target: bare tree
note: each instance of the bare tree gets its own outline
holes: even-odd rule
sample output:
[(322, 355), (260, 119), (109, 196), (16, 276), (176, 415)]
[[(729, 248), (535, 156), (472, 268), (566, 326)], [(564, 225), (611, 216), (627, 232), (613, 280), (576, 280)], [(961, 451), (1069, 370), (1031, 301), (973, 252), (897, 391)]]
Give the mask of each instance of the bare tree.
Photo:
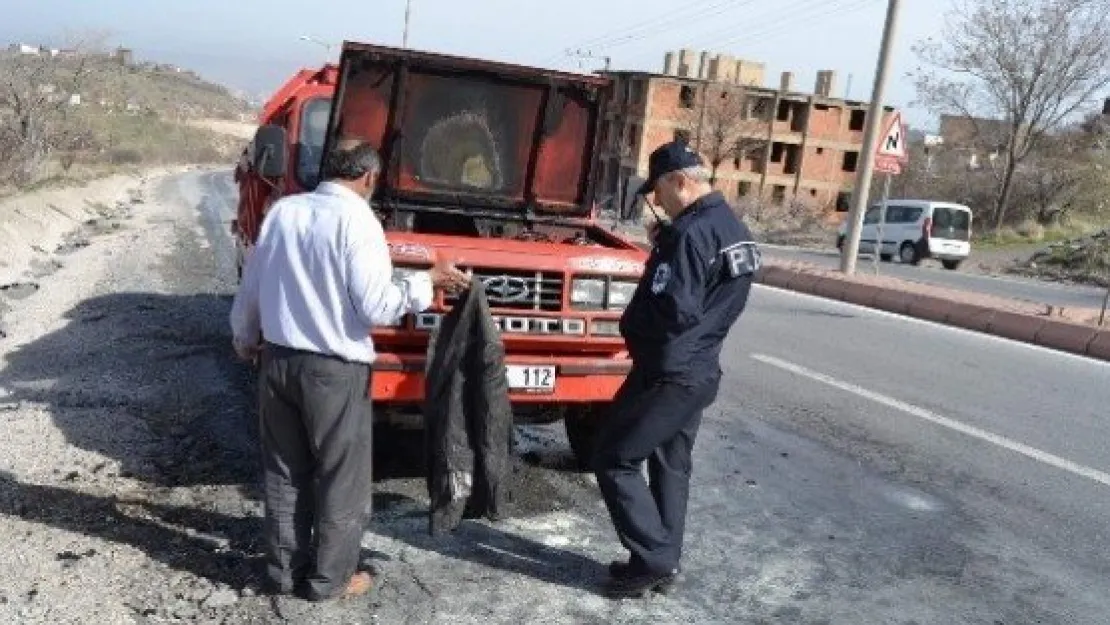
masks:
[[(949, 15), (946, 27), (939, 40), (929, 39), (915, 49), (920, 59), (932, 68), (915, 73), (920, 101), (936, 112), (956, 114), (965, 117), (981, 140), (995, 145), (999, 156), (993, 201), (994, 228), (1000, 229), (1006, 218), (1016, 170), (1044, 141), (1046, 136), (1064, 125), (1093, 104), (1110, 84), (1110, 3), (1105, 0), (963, 0)], [(999, 137), (988, 137), (999, 125), (980, 123), (983, 119), (1004, 121)]]
[(86, 133), (66, 123), (73, 96), (78, 96), (87, 73), (90, 51), (99, 50), (103, 35), (90, 33), (82, 37), (68, 37), (68, 54), (40, 49), (35, 55), (16, 52), (0, 55), (0, 149), (7, 161), (0, 164), (18, 184), (32, 179), (54, 150), (80, 144)]
[(763, 148), (766, 144), (767, 128), (765, 120), (757, 119), (751, 112), (750, 101), (743, 89), (735, 86), (706, 84), (701, 91), (700, 99), (680, 120), (680, 131), (709, 162), (712, 182), (716, 183), (717, 173), (722, 163), (732, 160), (745, 158), (754, 151)]

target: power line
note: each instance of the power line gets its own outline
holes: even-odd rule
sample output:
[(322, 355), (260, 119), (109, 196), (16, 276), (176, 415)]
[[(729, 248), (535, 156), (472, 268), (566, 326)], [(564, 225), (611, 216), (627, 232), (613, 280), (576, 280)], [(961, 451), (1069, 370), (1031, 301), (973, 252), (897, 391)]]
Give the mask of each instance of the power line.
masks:
[[(603, 34), (582, 40), (576, 44), (570, 46), (566, 49), (587, 49), (615, 38), (625, 37), (631, 33), (657, 28), (673, 20), (674, 16), (694, 14), (699, 10), (698, 5), (705, 4), (704, 9), (712, 9), (734, 1), (735, 0), (695, 0), (695, 2), (680, 9), (670, 10), (617, 30), (609, 31)], [(559, 57), (564, 53), (548, 56), (549, 61)]]
[[(742, 41), (767, 41), (797, 28), (791, 24), (778, 24), (771, 27), (747, 33), (723, 41), (718, 45), (730, 45)], [(833, 17), (854, 12), (866, 6), (874, 4), (880, 0), (859, 0), (845, 5), (840, 5), (833, 3), (829, 8), (833, 9), (807, 15), (808, 18)]]
[[(783, 22), (786, 29), (796, 28), (795, 22), (799, 19), (814, 17), (836, 12), (841, 6), (834, 0), (831, 6), (833, 11), (822, 11), (811, 13), (812, 8), (830, 8), (829, 0), (804, 0), (793, 6), (781, 7), (771, 12), (746, 17), (742, 23), (769, 21), (773, 17), (777, 23), (773, 27), (756, 30), (755, 35), (762, 35), (783, 28)], [(661, 37), (676, 37), (674, 30), (661, 32), (656, 31), (627, 35), (614, 40), (602, 48), (607, 49), (636, 44), (654, 43)], [(717, 29), (698, 37), (699, 41), (715, 40), (710, 45), (718, 49), (724, 45), (730, 44), (742, 39), (751, 41), (755, 38), (750, 33), (721, 41), (716, 41), (721, 35), (734, 33), (741, 28), (740, 23), (721, 29)], [(744, 0), (740, 4), (710, 12), (701, 16), (699, 19), (716, 16), (730, 9), (738, 8), (755, 0)], [(695, 44), (694, 48), (704, 47)], [(680, 47), (690, 47), (685, 45)]]
[[(731, 4), (734, 0), (698, 0), (690, 5), (678, 9), (667, 11), (643, 21), (587, 39), (571, 47), (580, 48), (595, 47), (615, 38), (622, 38), (634, 32), (639, 32), (645, 29), (654, 28), (671, 21), (674, 16), (695, 14), (700, 11), (713, 9), (725, 5)], [(706, 4), (707, 6), (699, 8), (697, 4)]]
[[(718, 49), (737, 40), (737, 38), (720, 40), (721, 36), (735, 33), (743, 28), (743, 24), (770, 22), (773, 18), (776, 23), (772, 28), (778, 28), (784, 23), (790, 28), (796, 28), (795, 21), (810, 16), (806, 14), (812, 9), (828, 6), (830, 0), (803, 0), (799, 3), (791, 6), (775, 8), (770, 12), (746, 17), (742, 23), (734, 24), (722, 29), (716, 29), (698, 37), (695, 48), (711, 46)], [(750, 39), (750, 35), (746, 34), (740, 38)]]
[[(602, 49), (609, 49), (624, 46), (637, 41), (663, 34), (668, 35), (673, 35), (677, 29), (669, 29), (661, 34), (657, 29), (649, 32), (635, 33), (626, 33), (626, 35), (614, 39), (599, 46)], [(695, 16), (692, 16), (686, 21), (692, 24), (694, 22), (701, 21), (718, 16), (726, 12), (742, 8), (745, 5), (750, 4), (756, 0), (742, 0), (737, 4), (733, 4), (729, 6), (719, 7), (715, 10), (708, 10)]]
[[(794, 5), (773, 8), (771, 12), (755, 16), (745, 21), (745, 25), (769, 23), (773, 21), (777, 23), (792, 21), (807, 11), (810, 7), (805, 5), (815, 6), (828, 4), (829, 0), (804, 0)], [(714, 45), (721, 45), (717, 40), (722, 37), (734, 34), (743, 27), (739, 23), (725, 28), (716, 30), (705, 35), (698, 41), (714, 41)]]

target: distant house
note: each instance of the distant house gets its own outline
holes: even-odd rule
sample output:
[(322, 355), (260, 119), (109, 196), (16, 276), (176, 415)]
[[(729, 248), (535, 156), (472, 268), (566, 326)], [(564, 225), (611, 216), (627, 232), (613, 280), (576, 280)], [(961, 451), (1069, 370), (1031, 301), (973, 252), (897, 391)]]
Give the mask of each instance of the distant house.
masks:
[(80, 106), (82, 103), (82, 97), (80, 93), (70, 94), (68, 101), (69, 106)]
[(133, 64), (134, 60), (134, 55), (132, 50), (127, 48), (118, 47), (112, 56), (121, 66), (129, 66)]
[(31, 56), (39, 56), (41, 52), (40, 47), (26, 44), (17, 43), (9, 45), (9, 51), (16, 54)]
[(950, 147), (971, 148), (990, 151), (1003, 149), (1011, 131), (1010, 124), (1006, 120), (947, 115), (942, 115), (940, 122), (940, 135), (943, 139), (944, 144)]

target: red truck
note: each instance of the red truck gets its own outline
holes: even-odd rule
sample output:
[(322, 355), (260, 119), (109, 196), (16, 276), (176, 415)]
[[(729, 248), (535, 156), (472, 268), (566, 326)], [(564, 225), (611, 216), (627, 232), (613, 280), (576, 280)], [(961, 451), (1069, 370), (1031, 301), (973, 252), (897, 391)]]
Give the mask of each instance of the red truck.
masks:
[[(322, 154), (338, 139), (356, 137), (370, 141), (382, 154), (383, 172), (370, 204), (384, 225), (396, 276), (429, 266), (434, 254), (478, 275), (503, 336), (511, 396), (517, 422), (550, 422), (563, 418), (574, 454), (584, 462), (599, 420), (630, 370), (630, 361), (617, 324), (642, 272), (646, 254), (639, 246), (601, 226), (597, 199), (599, 131), (612, 84), (608, 79), (453, 56), (346, 42), (338, 65), (299, 71), (265, 104), (258, 131), (235, 172), (241, 190), (237, 219), (233, 224), (241, 263), (249, 253), (268, 205), (281, 196), (310, 190), (317, 184)], [(426, 313), (407, 316), (397, 326), (376, 328), (371, 332), (378, 354), (371, 391), (379, 420), (419, 422), (428, 334), (454, 301), (441, 295)], [(626, 219), (636, 210), (632, 202), (617, 202), (618, 212)]]

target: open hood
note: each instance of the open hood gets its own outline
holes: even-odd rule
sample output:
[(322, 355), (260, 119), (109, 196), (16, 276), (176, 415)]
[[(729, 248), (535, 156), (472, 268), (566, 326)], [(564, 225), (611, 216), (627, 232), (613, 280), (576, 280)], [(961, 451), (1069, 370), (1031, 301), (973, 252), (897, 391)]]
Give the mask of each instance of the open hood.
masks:
[(360, 137), (378, 148), (383, 158), (383, 174), (373, 200), (385, 207), (397, 206), (418, 210), (423, 206), (475, 212), (584, 217), (590, 212), (594, 199), (598, 130), (610, 83), (608, 79), (414, 51), (346, 42), (343, 47), (336, 95), (325, 149), (338, 138)]

